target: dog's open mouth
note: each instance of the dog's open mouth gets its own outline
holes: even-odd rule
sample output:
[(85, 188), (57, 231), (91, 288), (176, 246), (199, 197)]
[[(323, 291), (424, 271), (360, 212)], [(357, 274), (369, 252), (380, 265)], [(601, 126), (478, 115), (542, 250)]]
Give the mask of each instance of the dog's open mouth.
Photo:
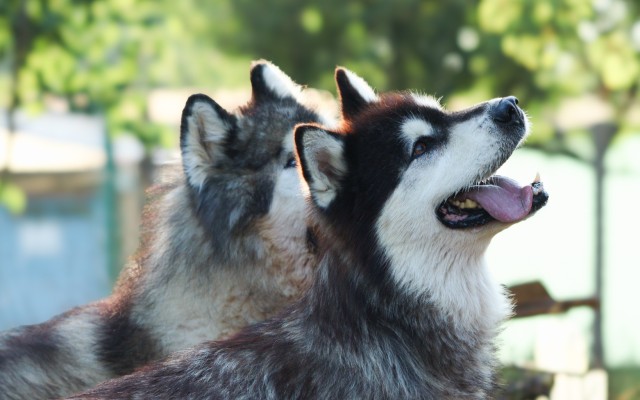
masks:
[(444, 201), (437, 209), (436, 213), (440, 221), (447, 227), (457, 229), (481, 226), (493, 221), (497, 221), (505, 223), (514, 223), (524, 219), (545, 205), (549, 198), (538, 175), (531, 185), (522, 186), (512, 179), (496, 175), (453, 196)]

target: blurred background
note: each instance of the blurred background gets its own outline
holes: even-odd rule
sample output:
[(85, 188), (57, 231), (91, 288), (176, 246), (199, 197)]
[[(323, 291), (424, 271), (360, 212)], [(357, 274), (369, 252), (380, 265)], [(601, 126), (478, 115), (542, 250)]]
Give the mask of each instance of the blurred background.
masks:
[[(553, 372), (555, 399), (640, 399), (639, 233), (640, 213), (634, 203), (640, 196), (640, 3), (635, 0), (453, 0), (445, 2), (430, 0), (309, 1), (305, 0), (182, 0), (1, 0), (0, 5), (0, 329), (43, 321), (73, 306), (107, 296), (122, 265), (136, 249), (145, 188), (152, 182), (159, 165), (177, 157), (179, 115), (189, 94), (203, 91), (230, 109), (249, 100), (249, 61), (263, 57), (275, 63), (297, 82), (320, 90), (321, 98), (335, 96), (333, 72), (336, 65), (347, 66), (380, 91), (409, 89), (437, 96), (448, 109), (458, 109), (494, 97), (516, 95), (533, 123), (533, 132), (526, 145), (503, 167), (504, 173), (529, 183), (539, 171), (551, 198), (540, 214), (496, 237), (487, 258), (499, 281), (509, 286), (538, 281), (547, 289), (525, 287), (535, 314), (558, 313), (517, 318), (507, 324), (501, 337), (501, 356), (510, 384), (524, 384), (521, 371)], [(574, 300), (587, 306), (565, 306)], [(544, 374), (533, 380), (544, 385)]]

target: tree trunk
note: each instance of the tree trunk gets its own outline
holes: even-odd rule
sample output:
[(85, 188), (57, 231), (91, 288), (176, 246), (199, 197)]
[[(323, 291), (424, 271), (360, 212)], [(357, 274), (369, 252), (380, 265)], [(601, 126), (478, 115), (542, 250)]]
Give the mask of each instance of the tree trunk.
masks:
[(604, 271), (604, 233), (606, 228), (604, 219), (605, 201), (605, 173), (604, 158), (612, 139), (618, 130), (617, 124), (613, 122), (607, 122), (594, 125), (591, 128), (592, 136), (596, 149), (596, 155), (594, 160), (595, 178), (595, 289), (595, 297), (600, 301), (600, 306), (595, 310), (595, 314), (593, 332), (593, 358), (592, 362), (593, 366), (599, 368), (604, 367), (604, 360), (603, 335), (602, 331), (603, 319), (602, 310)]

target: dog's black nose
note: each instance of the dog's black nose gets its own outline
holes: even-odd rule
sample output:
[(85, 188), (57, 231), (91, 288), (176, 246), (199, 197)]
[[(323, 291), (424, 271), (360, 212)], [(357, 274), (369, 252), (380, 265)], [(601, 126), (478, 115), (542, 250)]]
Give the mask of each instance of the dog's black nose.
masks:
[(492, 108), (491, 113), (492, 118), (497, 122), (504, 123), (522, 123), (523, 117), (521, 110), (517, 107), (518, 99), (514, 96), (509, 96), (504, 98), (503, 98)]

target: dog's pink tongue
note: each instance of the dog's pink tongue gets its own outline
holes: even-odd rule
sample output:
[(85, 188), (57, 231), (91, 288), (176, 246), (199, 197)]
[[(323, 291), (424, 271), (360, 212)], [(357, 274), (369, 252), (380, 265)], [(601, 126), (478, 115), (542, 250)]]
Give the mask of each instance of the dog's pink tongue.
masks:
[(472, 188), (463, 196), (475, 201), (496, 220), (507, 223), (516, 222), (525, 218), (531, 211), (533, 200), (533, 188), (529, 185), (522, 187), (515, 180), (500, 176), (495, 176), (492, 180), (490, 185), (480, 185)]

